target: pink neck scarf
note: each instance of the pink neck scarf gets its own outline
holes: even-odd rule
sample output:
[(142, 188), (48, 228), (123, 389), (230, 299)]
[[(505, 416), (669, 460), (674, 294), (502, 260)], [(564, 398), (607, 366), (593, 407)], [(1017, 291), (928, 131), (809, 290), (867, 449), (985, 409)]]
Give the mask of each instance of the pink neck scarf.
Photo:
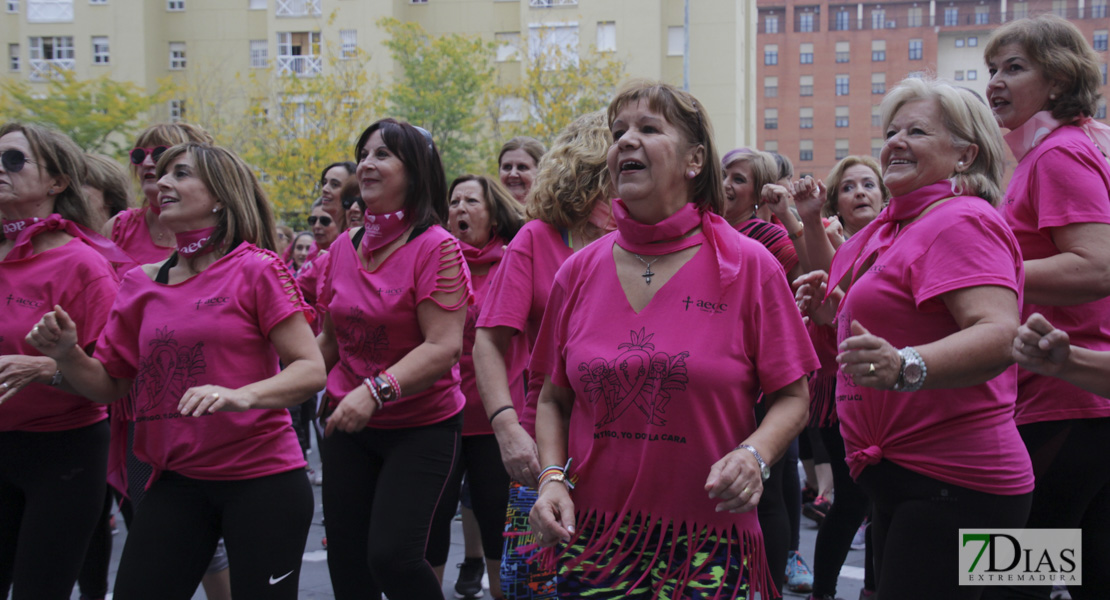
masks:
[(373, 252), (391, 243), (401, 236), (411, 223), (402, 210), (392, 213), (376, 214), (366, 213), (363, 237), (361, 243), (361, 252), (369, 259)]
[(55, 213), (44, 219), (3, 220), (5, 238), (12, 239), (8, 229), (11, 225), (11, 233), (15, 233), (14, 246), (4, 260), (19, 260), (31, 256), (34, 251), (32, 239), (41, 233), (52, 231), (62, 231), (74, 237), (79, 238), (111, 262), (123, 264), (134, 264), (134, 260), (109, 240), (94, 232)]
[(480, 249), (471, 246), (460, 241), (459, 244), (467, 264), (471, 266), (482, 265), (488, 265), (497, 262), (502, 258), (505, 244), (504, 240), (496, 235), (492, 235), (485, 246)]
[(882, 210), (877, 218), (842, 244), (834, 256), (829, 282), (827, 297), (845, 278), (853, 274), (860, 264), (861, 258), (881, 255), (888, 248), (892, 245), (902, 226), (901, 221), (915, 218), (939, 200), (955, 196), (951, 180), (942, 180), (909, 193), (892, 199), (888, 206)]
[(184, 257), (189, 258), (206, 254), (216, 250), (216, 245), (208, 243), (217, 227), (209, 227), (196, 230), (175, 233), (176, 245), (177, 253)]
[[(1050, 111), (1040, 111), (1032, 116), (1023, 124), (1005, 135), (1004, 138), (1019, 163), (1027, 153), (1038, 145), (1053, 131), (1066, 123), (1054, 119)], [(1086, 116), (1080, 116), (1071, 123), (1083, 130), (1088, 137), (1105, 157), (1110, 153), (1110, 126)]]

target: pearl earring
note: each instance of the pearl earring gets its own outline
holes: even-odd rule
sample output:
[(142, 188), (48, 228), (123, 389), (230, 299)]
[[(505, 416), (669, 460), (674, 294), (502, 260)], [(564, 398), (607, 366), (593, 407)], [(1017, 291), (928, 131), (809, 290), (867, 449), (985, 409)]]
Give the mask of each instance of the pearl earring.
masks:
[(688, 179), (692, 179), (696, 177), (697, 173), (696, 171), (692, 170), (691, 170), (687, 172), (687, 177)]
[(215, 207), (212, 209), (212, 213), (217, 213), (219, 209), (217, 208), (219, 207)]
[(1056, 94), (1052, 93), (1050, 93), (1049, 98), (1051, 100), (1055, 100), (1056, 98)]

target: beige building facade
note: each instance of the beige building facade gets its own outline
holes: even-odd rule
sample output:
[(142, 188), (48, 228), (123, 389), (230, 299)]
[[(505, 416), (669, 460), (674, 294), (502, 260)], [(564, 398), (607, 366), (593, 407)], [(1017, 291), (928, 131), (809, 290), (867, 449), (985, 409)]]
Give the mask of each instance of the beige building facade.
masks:
[[(747, 0), (0, 0), (0, 50), (6, 57), (0, 76), (43, 83), (56, 68), (71, 70), (81, 79), (107, 75), (155, 91), (164, 78), (214, 89), (237, 85), (253, 71), (273, 67), (275, 71), (309, 78), (328, 68), (327, 53), (350, 55), (356, 48), (368, 55), (368, 69), (387, 82), (396, 69), (383, 42), (386, 34), (375, 23), (384, 16), (415, 22), (431, 34), (458, 33), (476, 34), (497, 42), (500, 77), (520, 78), (521, 70), (516, 48), (528, 43), (560, 44), (577, 52), (593, 46), (624, 61), (629, 76), (660, 79), (682, 87), (685, 81), (710, 112), (722, 152), (736, 145), (754, 145), (756, 129), (756, 1)], [(167, 98), (155, 120), (188, 118), (188, 107), (180, 100)]]

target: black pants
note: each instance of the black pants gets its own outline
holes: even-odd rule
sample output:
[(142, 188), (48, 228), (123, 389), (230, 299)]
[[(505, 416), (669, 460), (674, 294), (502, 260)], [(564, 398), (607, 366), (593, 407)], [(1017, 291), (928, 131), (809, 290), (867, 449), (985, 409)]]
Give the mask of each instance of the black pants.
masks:
[(850, 475), (845, 459), (845, 448), (838, 424), (834, 424), (830, 427), (820, 428), (823, 444), (828, 454), (833, 475), (836, 499), (819, 529), (816, 539), (813, 559), (814, 581), (813, 594), (817, 596), (826, 595), (835, 596), (839, 573), (850, 550), (853, 537), (870, 509), (870, 503), (863, 489)]
[(104, 598), (109, 590), (108, 576), (112, 551), (112, 537), (110, 521), (112, 507), (114, 498), (111, 489), (107, 489), (103, 507), (97, 522), (84, 559), (78, 578), (78, 585), (81, 595), (91, 598)]
[(959, 585), (958, 530), (962, 528), (1020, 528), (1026, 521), (1032, 499), (1032, 493), (1013, 496), (989, 494), (946, 483), (924, 476), (883, 459), (879, 464), (866, 467), (859, 476), (859, 482), (873, 501), (872, 539), (874, 544), (879, 597), (903, 600), (978, 599), (984, 591), (984, 587)]
[(299, 577), (306, 540), (314, 508), (313, 492), (302, 469), (251, 479), (227, 481), (196, 480), (167, 471), (153, 484), (136, 510), (117, 574), (114, 598), (120, 600), (159, 598), (169, 600), (191, 598), (210, 563), (219, 537), (224, 537), (231, 570), (231, 591), (235, 598), (293, 600), (297, 598)]
[[(1082, 528), (1083, 585), (1068, 587), (1073, 600), (1110, 599), (1110, 418), (1069, 420), (1034, 423), (1020, 426), (1019, 431), (1030, 453), (1037, 482), (1027, 528)], [(1049, 599), (1050, 586), (1026, 586), (1007, 588), (992, 588), (984, 597), (992, 600), (1027, 598)]]
[[(764, 488), (757, 509), (758, 518), (763, 535), (767, 561), (775, 587), (781, 594), (785, 578), (785, 573), (790, 543), (790, 521), (787, 511), (787, 506), (783, 493), (783, 485), (785, 477), (786, 460), (781, 460), (770, 467), (770, 476), (763, 484)], [(761, 403), (756, 405), (757, 423), (761, 422), (766, 413), (765, 405)], [(777, 598), (782, 596), (768, 596), (768, 598)]]
[(463, 473), (467, 477), (472, 509), (480, 529), (484, 556), (490, 560), (500, 560), (504, 541), (503, 537), (510, 479), (501, 460), (500, 449), (494, 434), (462, 436), (460, 463), (448, 484), (448, 492), (437, 508), (434, 518), (427, 553), (428, 562), (437, 567), (445, 564), (449, 553), (450, 543), (450, 525), (454, 515)]
[(439, 503), (444, 501), (448, 481), (459, 452), (462, 414), (431, 425), (399, 429), (366, 429), (354, 434), (336, 432), (323, 440), (322, 451), (326, 476), (323, 486), (323, 498), (328, 540), (328, 565), (336, 600), (379, 598), (383, 592), (392, 600), (442, 598), (442, 589), (425, 555), (433, 516)]

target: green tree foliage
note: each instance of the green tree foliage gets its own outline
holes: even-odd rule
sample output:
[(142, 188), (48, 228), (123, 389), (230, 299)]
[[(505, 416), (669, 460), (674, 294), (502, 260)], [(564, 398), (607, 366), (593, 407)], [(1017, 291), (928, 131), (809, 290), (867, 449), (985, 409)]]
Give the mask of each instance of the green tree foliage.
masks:
[(161, 83), (159, 90), (151, 95), (134, 83), (112, 80), (106, 75), (92, 79), (80, 80), (71, 70), (55, 69), (45, 88), (35, 86), (23, 80), (15, 78), (0, 80), (0, 121), (14, 120), (48, 125), (68, 135), (86, 151), (121, 157), (125, 154), (137, 133), (145, 127), (145, 116), (150, 108), (173, 87), (168, 81)]
[(448, 179), (460, 174), (473, 171), (488, 160), (481, 153), (487, 149), (483, 139), (483, 109), (495, 80), (493, 61), (496, 45), (477, 36), (458, 34), (430, 36), (417, 24), (386, 17), (377, 24), (391, 35), (385, 43), (399, 68), (397, 76), (385, 91), (390, 115), (423, 127), (431, 133), (441, 154)]

